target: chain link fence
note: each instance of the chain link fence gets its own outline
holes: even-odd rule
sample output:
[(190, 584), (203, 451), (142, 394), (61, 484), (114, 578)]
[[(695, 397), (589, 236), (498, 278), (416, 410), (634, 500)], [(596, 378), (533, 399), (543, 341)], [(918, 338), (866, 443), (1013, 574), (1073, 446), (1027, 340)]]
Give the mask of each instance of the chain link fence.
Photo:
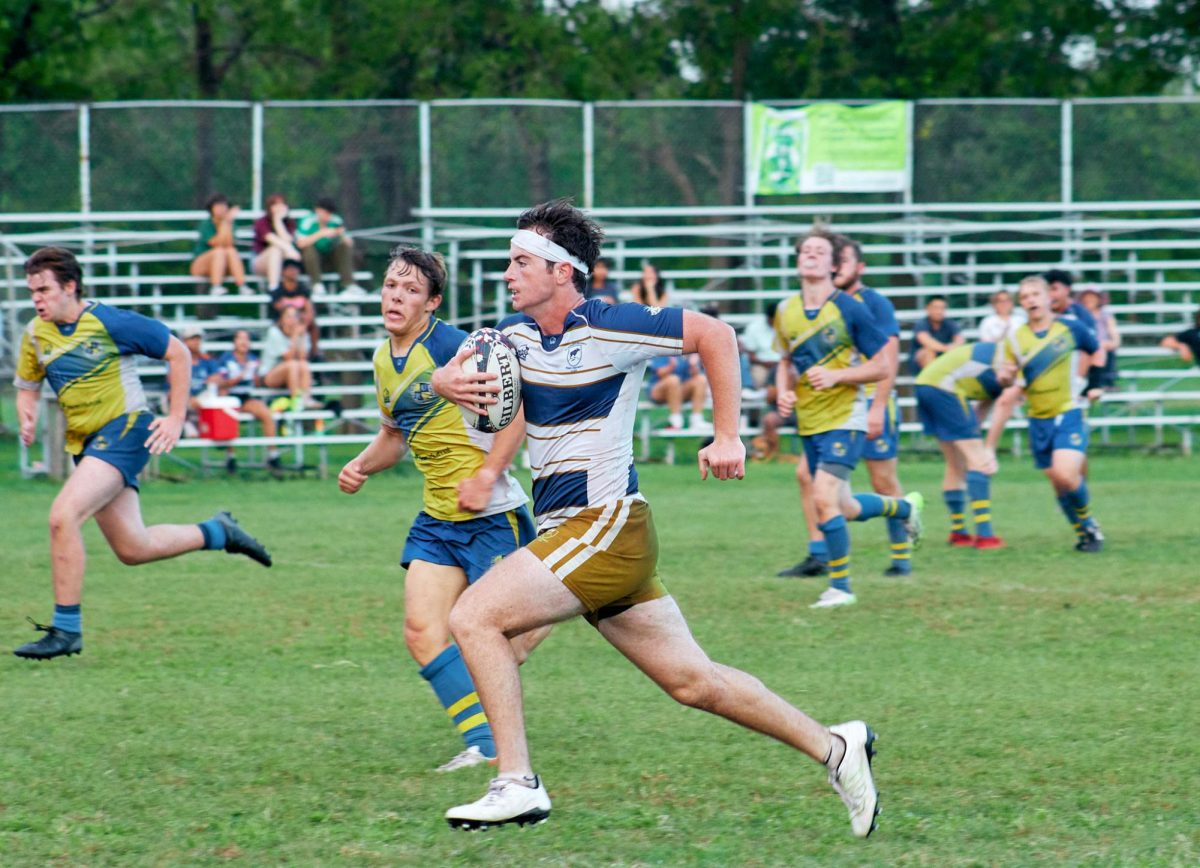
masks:
[[(744, 105), (730, 102), (602, 102), (591, 104), (541, 100), (465, 100), (268, 103), (104, 103), (77, 105), (0, 106), (0, 212), (188, 210), (199, 208), (210, 193), (222, 192), (244, 206), (260, 205), (264, 194), (278, 191), (303, 208), (320, 196), (334, 197), (352, 228), (411, 223), (414, 207), (509, 208), (564, 195), (595, 207), (724, 206), (744, 204)], [(1191, 150), (1200, 133), (1200, 99), (1164, 98), (1129, 100), (928, 100), (913, 104), (911, 200), (917, 203), (1020, 203), (1200, 199), (1200, 171)], [(824, 197), (759, 198), (761, 204), (896, 201), (900, 194), (838, 194)], [(429, 145), (423, 160), (423, 131)]]

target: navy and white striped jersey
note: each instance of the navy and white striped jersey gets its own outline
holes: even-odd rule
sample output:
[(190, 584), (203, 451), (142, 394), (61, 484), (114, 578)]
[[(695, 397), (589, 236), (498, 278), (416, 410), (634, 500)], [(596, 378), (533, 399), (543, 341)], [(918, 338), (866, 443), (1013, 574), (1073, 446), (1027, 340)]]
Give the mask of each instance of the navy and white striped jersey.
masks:
[(601, 300), (586, 300), (568, 314), (562, 335), (543, 335), (533, 318), (518, 313), (498, 325), (514, 345), (521, 364), (522, 392), (533, 481), (534, 508), (539, 531), (551, 528), (586, 508), (600, 506), (631, 496), (641, 499), (633, 457), (632, 439), (640, 387), (649, 358), (682, 353), (683, 309), (657, 308), (630, 303), (610, 304)]

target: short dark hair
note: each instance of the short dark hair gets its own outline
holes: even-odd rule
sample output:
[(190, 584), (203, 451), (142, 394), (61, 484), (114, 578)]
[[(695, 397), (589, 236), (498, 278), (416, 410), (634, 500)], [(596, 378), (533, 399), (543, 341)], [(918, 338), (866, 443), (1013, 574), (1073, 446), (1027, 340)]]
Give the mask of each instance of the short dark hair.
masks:
[(212, 209), (215, 205), (220, 204), (230, 205), (230, 202), (228, 196), (222, 193), (216, 193), (209, 196), (204, 205), (205, 210), (211, 214)]
[(25, 272), (29, 277), (45, 271), (52, 271), (59, 286), (64, 287), (69, 282), (75, 282), (75, 294), (78, 299), (85, 296), (82, 269), (74, 254), (65, 248), (51, 246), (38, 249), (26, 261), (24, 265)]
[(1041, 275), (1048, 284), (1057, 282), (1063, 284), (1069, 288), (1073, 286), (1073, 278), (1070, 272), (1062, 269), (1051, 269), (1046, 271)]
[[(572, 205), (570, 199), (563, 198), (537, 205), (523, 212), (517, 220), (517, 229), (543, 230), (541, 233), (583, 262), (590, 274), (598, 258), (604, 233), (598, 224)], [(586, 293), (588, 276), (573, 268), (573, 283), (580, 293)]]
[(946, 296), (942, 294), (935, 294), (926, 298), (925, 306), (927, 306), (931, 303), (936, 301), (940, 301), (948, 305), (948, 300)]
[(796, 240), (795, 245), (795, 251), (798, 253), (803, 243), (811, 238), (820, 238), (829, 242), (833, 250), (835, 266), (840, 252), (840, 243), (839, 239), (844, 238), (828, 230), (825, 225), (818, 223), (814, 223), (810, 230)]
[(865, 262), (863, 250), (861, 243), (854, 239), (842, 234), (838, 234), (834, 236), (835, 240), (835, 265), (840, 265), (843, 253), (847, 248), (854, 252), (856, 262), (862, 263)]
[(337, 213), (338, 209), (336, 203), (332, 198), (326, 197), (321, 197), (316, 199), (314, 207), (326, 210), (332, 213)]
[(384, 274), (399, 262), (406, 266), (400, 272), (405, 273), (412, 269), (419, 271), (426, 279), (430, 292), (430, 298), (442, 296), (447, 280), (447, 273), (444, 259), (440, 253), (428, 251), (417, 248), (401, 245), (390, 251), (390, 258)]

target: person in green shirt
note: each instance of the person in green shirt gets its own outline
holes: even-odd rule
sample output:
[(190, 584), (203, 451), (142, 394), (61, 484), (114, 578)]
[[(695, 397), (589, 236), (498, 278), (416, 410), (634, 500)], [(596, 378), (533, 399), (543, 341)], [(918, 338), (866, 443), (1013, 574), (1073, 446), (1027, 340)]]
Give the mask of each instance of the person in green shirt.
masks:
[(330, 199), (322, 198), (316, 201), (311, 214), (301, 219), (297, 227), (296, 245), (301, 251), (302, 259), (315, 297), (324, 294), (326, 290), (322, 282), (322, 273), (327, 267), (337, 271), (342, 287), (341, 296), (350, 298), (367, 296), (367, 292), (353, 281), (353, 240), (346, 234), (343, 220), (337, 212), (336, 204)]
[(224, 282), (227, 275), (232, 277), (240, 294), (252, 294), (252, 290), (246, 286), (245, 268), (235, 244), (234, 235), (234, 225), (239, 209), (223, 194), (215, 194), (204, 204), (209, 216), (198, 226), (198, 238), (193, 250), (195, 256), (190, 266), (190, 274), (195, 277), (209, 279), (209, 294), (218, 296), (226, 293)]

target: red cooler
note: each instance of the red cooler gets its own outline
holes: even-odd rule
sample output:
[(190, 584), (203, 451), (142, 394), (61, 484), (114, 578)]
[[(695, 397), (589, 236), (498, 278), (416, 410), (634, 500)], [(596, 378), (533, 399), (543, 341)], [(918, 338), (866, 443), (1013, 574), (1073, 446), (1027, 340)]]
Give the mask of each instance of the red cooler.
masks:
[(199, 437), (216, 441), (232, 440), (238, 437), (239, 427), (237, 412), (240, 405), (239, 399), (229, 396), (202, 398), (199, 405)]

